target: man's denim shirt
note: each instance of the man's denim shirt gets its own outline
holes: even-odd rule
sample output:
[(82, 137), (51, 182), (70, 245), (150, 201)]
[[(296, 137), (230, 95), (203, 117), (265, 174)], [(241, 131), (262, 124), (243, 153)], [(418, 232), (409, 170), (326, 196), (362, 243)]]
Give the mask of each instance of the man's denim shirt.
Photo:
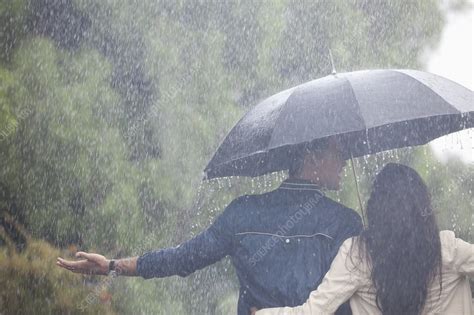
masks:
[[(250, 307), (262, 308), (301, 305), (308, 299), (309, 295), (321, 282), (340, 246), (347, 238), (358, 235), (362, 228), (361, 218), (356, 212), (326, 197), (314, 184), (300, 180), (285, 180), (277, 190), (261, 195), (246, 195), (232, 201), (210, 227), (192, 239), (185, 242), (176, 247), (163, 249), (146, 253), (138, 258), (137, 273), (144, 278), (163, 277), (174, 275), (185, 276), (216, 262), (229, 255), (234, 266), (240, 283), (238, 314), (249, 314)], [(348, 314), (347, 303), (336, 314)]]

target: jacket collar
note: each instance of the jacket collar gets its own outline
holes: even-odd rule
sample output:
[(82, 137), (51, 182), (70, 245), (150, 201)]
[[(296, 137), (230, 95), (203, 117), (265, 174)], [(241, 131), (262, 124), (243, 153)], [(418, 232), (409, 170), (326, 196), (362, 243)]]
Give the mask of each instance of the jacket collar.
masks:
[(306, 180), (300, 179), (285, 179), (279, 187), (279, 189), (289, 190), (308, 191), (317, 191), (324, 195), (321, 190), (321, 187)]

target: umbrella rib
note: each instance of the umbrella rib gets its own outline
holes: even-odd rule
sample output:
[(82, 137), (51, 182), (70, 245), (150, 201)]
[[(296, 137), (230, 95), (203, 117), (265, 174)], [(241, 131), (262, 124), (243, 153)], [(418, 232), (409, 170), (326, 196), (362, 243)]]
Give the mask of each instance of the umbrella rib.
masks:
[(275, 125), (270, 135), (266, 150), (265, 151), (265, 152), (269, 152), (269, 148), (273, 138), (275, 130), (275, 128), (280, 120), (281, 117), (280, 116), (284, 110), (287, 105), (288, 107), (288, 101), (299, 88), (299, 86), (295, 86), (297, 87), (293, 87), (293, 91), (289, 94), (283, 105), (281, 107), (280, 112), (277, 119), (275, 121)]
[[(208, 168), (216, 156), (219, 151), (220, 148), (227, 138), (227, 136), (225, 136), (221, 141), (219, 145), (218, 144), (218, 148), (211, 159), (206, 167), (205, 166), (204, 172), (206, 172), (211, 169)], [(237, 127), (242, 120), (248, 115), (249, 115), (249, 112), (248, 112), (243, 115), (231, 129), (228, 133), (229, 134), (231, 134)], [(225, 164), (223, 163), (220, 163), (217, 165), (221, 164)]]
[[(463, 112), (454, 106), (432, 88), (420, 80), (404, 72), (395, 70), (389, 70), (400, 74), (401, 74), (404, 76), (408, 77), (413, 80), (422, 85), (427, 89), (431, 91), (433, 91), (434, 94), (441, 99), (448, 105), (452, 108), (459, 114), (463, 114)], [(452, 114), (456, 114), (454, 113), (449, 113)]]
[[(255, 152), (253, 152), (249, 155), (245, 155), (226, 161), (216, 164), (216, 167), (234, 162), (246, 157), (251, 156), (258, 154), (264, 153), (268, 153), (268, 146), (271, 142), (275, 128), (274, 127), (269, 137), (267, 148), (263, 150), (259, 150)], [(288, 96), (284, 103), (280, 109), (280, 114), (288, 100), (294, 92), (299, 86), (295, 86), (284, 90), (278, 93), (279, 94), (283, 93), (289, 90), (293, 90)], [(243, 115), (233, 127), (228, 134), (230, 134), (237, 128), (241, 121), (243, 121), (247, 116), (252, 114), (252, 109)], [(217, 150), (216, 152), (204, 170), (205, 173), (212, 169), (208, 168), (211, 163), (216, 156), (218, 152)], [(221, 142), (219, 146), (218, 145), (218, 150), (225, 141), (226, 141), (227, 137), (225, 137)], [(274, 96), (273, 95), (263, 99), (259, 104)], [(276, 120), (278, 120), (279, 116), (278, 117)]]
[(351, 93), (353, 97), (356, 102), (357, 106), (357, 113), (362, 123), (365, 130), (367, 131), (368, 129), (362, 114), (361, 112), (361, 108), (360, 103), (356, 95), (353, 87), (350, 81), (347, 77), (343, 77), (344, 80), (346, 81), (350, 88)]

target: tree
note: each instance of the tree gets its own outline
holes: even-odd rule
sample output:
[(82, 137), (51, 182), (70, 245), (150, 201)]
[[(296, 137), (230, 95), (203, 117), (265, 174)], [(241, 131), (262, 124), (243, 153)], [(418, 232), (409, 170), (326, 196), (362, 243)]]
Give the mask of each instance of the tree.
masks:
[[(0, 200), (34, 235), (62, 247), (74, 244), (84, 249), (104, 252), (110, 256), (137, 255), (149, 249), (175, 245), (204, 229), (235, 196), (245, 193), (257, 193), (274, 188), (285, 175), (281, 173), (254, 179), (227, 179), (201, 183), (203, 168), (226, 133), (244, 112), (263, 98), (286, 88), (331, 73), (330, 48), (338, 71), (377, 67), (421, 67), (421, 53), (438, 39), (443, 22), (438, 3), (432, 0), (404, 2), (355, 1), (304, 1), (278, 0), (267, 2), (245, 0), (233, 1), (78, 0), (72, 1), (41, 0), (37, 1), (14, 1), (12, 5), (0, 5), (0, 21), (14, 21), (2, 25), (5, 37), (0, 75), (0, 126), (14, 124), (14, 132), (0, 144)], [(235, 280), (225, 260), (186, 279), (163, 279), (159, 281), (128, 280), (117, 283), (113, 308), (122, 313), (223, 313), (234, 298)], [(375, 157), (356, 161), (359, 171), (363, 196), (369, 191), (370, 177), (385, 162)], [(453, 219), (468, 238), (469, 213), (466, 190), (473, 180), (465, 179), (455, 188), (466, 198), (459, 202), (459, 216)], [(402, 160), (423, 170), (424, 164), (444, 170), (455, 166), (440, 166), (431, 160), (430, 153), (400, 153)], [(352, 176), (348, 173), (344, 191), (336, 196), (351, 206), (358, 206)], [(458, 175), (425, 174), (428, 180), (449, 196), (446, 183)]]

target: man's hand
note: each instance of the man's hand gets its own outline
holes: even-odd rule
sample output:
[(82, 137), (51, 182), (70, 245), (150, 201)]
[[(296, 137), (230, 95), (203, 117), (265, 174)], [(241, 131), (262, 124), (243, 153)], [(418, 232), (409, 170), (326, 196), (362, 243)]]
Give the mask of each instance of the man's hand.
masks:
[(81, 252), (77, 252), (76, 255), (77, 258), (84, 258), (77, 261), (71, 261), (65, 260), (59, 257), (57, 259), (56, 265), (71, 271), (75, 273), (79, 273), (93, 275), (107, 275), (109, 270), (109, 261), (103, 256), (98, 254)]
[(255, 315), (258, 310), (256, 307), (251, 307), (250, 312), (251, 315)]

